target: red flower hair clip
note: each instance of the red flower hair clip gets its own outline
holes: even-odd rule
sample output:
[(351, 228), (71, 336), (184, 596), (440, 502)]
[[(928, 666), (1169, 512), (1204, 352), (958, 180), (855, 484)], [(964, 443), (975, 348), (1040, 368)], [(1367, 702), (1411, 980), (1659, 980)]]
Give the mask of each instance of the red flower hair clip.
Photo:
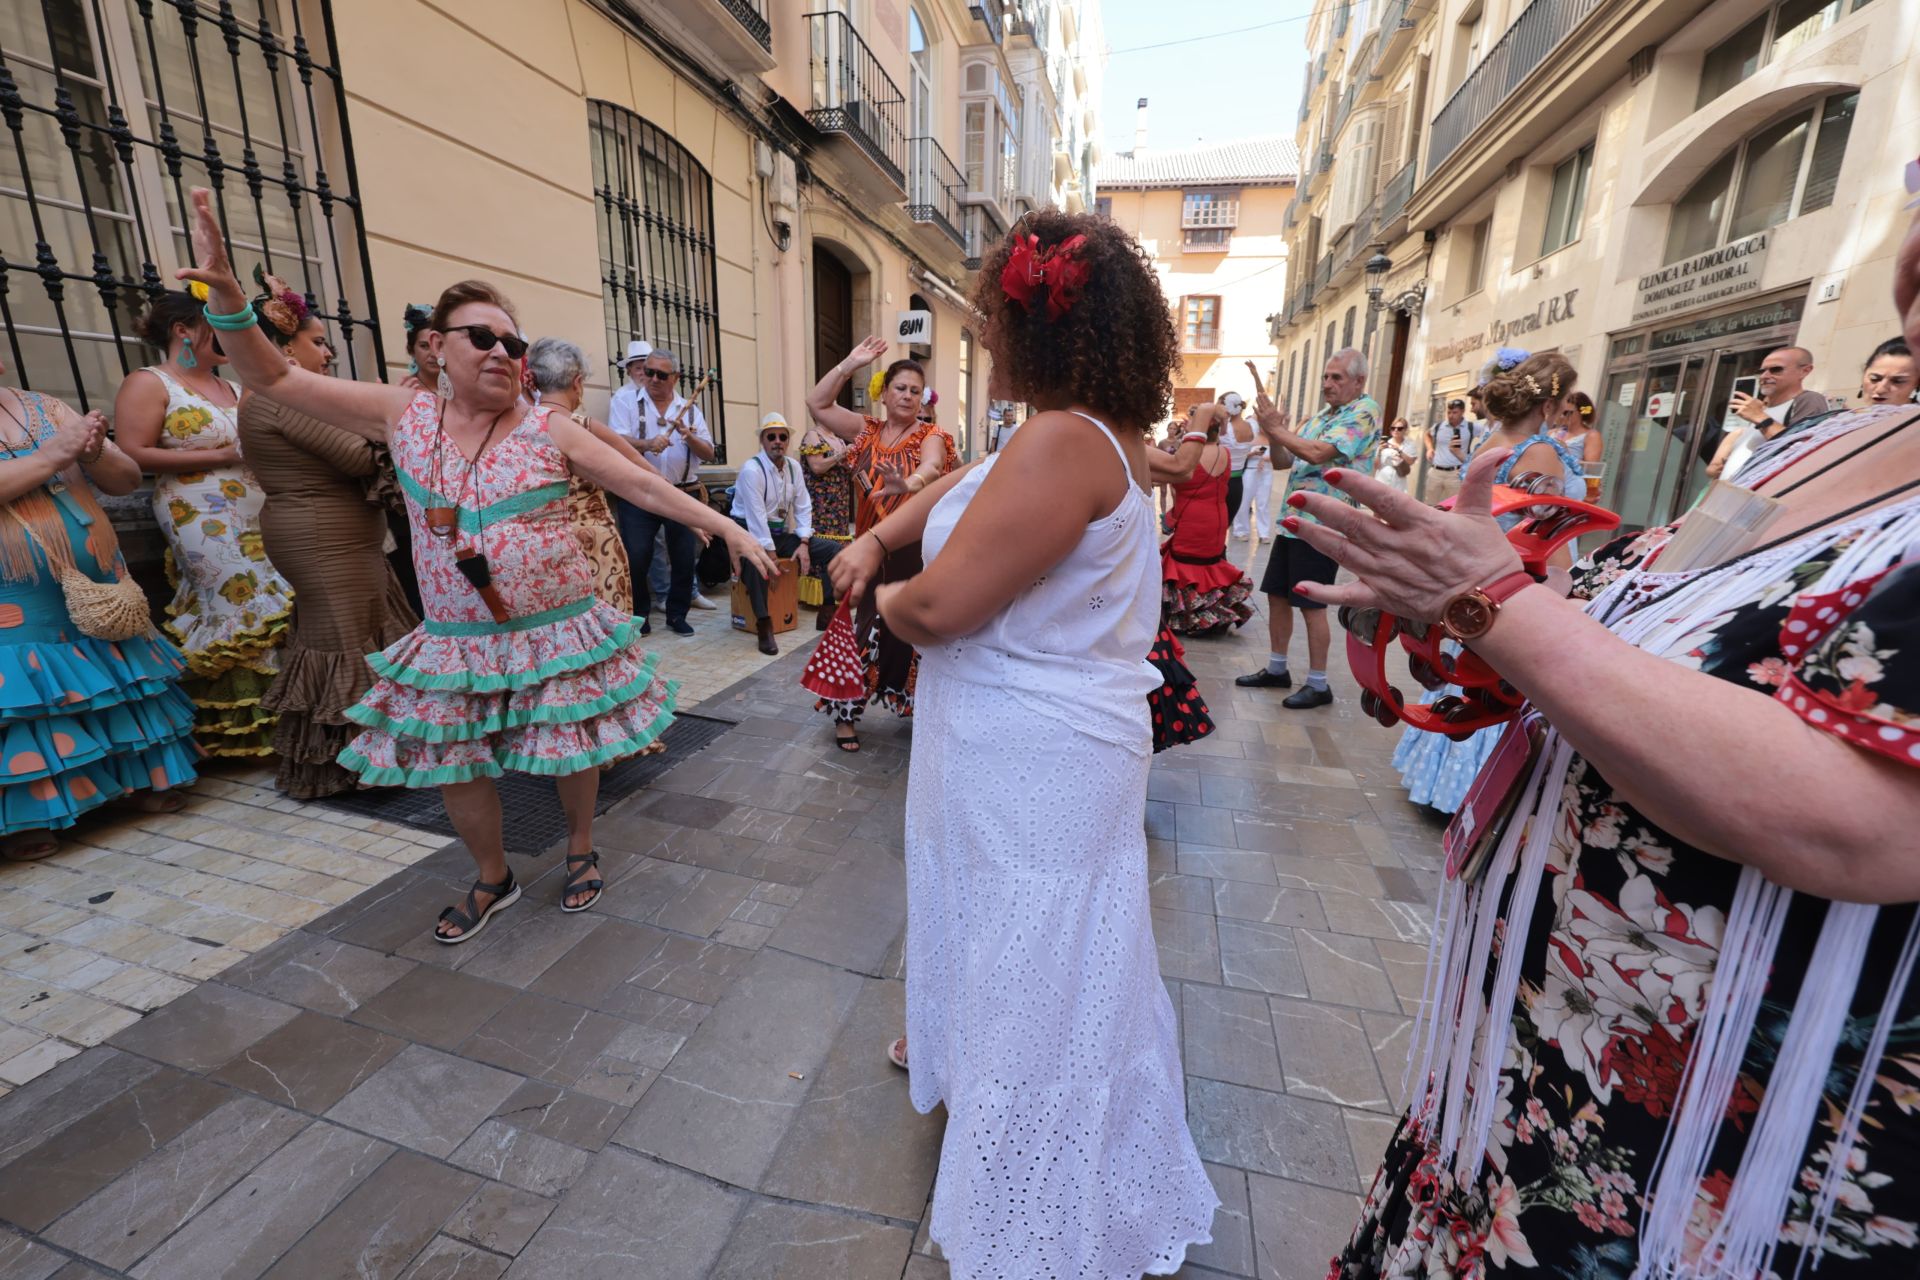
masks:
[(1089, 265), (1075, 255), (1086, 240), (1085, 234), (1078, 234), (1056, 245), (1041, 249), (1037, 235), (1015, 233), (1013, 247), (1000, 279), (1003, 292), (1025, 310), (1031, 311), (1035, 290), (1044, 285), (1047, 290), (1047, 318), (1057, 322), (1077, 301), (1089, 275)]

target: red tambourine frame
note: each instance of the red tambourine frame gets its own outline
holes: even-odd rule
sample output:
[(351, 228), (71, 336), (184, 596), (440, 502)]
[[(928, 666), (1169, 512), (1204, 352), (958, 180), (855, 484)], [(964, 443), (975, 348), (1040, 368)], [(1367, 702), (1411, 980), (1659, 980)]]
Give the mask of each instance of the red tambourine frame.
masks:
[[(1456, 740), (1517, 716), (1526, 699), (1470, 650), (1451, 655), (1444, 651), (1445, 631), (1437, 624), (1413, 623), (1378, 609), (1341, 608), (1338, 616), (1347, 633), (1347, 660), (1362, 688), (1361, 709), (1386, 727), (1401, 720), (1423, 731), (1443, 733)], [(1544, 579), (1550, 555), (1573, 539), (1586, 534), (1608, 532), (1620, 526), (1619, 515), (1577, 499), (1532, 491), (1526, 486), (1554, 482), (1521, 475), (1514, 485), (1495, 486), (1491, 512), (1495, 517), (1525, 510), (1527, 517), (1507, 533), (1527, 572)], [(1426, 689), (1437, 690), (1451, 684), (1461, 687), (1461, 695), (1448, 695), (1429, 705), (1411, 702), (1388, 681), (1387, 657), (1395, 635), (1408, 655), (1410, 672)]]

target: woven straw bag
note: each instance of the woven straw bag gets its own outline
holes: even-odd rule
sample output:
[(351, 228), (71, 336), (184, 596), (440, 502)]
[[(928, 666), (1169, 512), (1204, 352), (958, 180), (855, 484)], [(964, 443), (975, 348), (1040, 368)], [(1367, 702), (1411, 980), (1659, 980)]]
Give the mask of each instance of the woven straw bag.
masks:
[(148, 603), (143, 590), (130, 578), (116, 577), (108, 582), (95, 581), (78, 569), (69, 552), (52, 548), (8, 505), (7, 515), (21, 526), (46, 557), (50, 567), (63, 592), (69, 613), (76, 627), (85, 635), (107, 641), (122, 641), (144, 634), (152, 628)]

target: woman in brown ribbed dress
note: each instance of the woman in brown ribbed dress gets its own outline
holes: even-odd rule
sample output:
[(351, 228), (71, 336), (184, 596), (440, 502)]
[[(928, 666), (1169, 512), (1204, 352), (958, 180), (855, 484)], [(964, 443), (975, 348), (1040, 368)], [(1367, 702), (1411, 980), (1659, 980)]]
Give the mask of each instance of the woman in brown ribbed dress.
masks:
[[(272, 745), (280, 758), (275, 787), (295, 799), (311, 799), (352, 789), (356, 778), (333, 761), (359, 728), (343, 715), (374, 682), (364, 658), (404, 636), (419, 623), (383, 550), (386, 527), (384, 508), (371, 490), (380, 475), (376, 449), (369, 441), (249, 392), (240, 403), (238, 419), (241, 452), (267, 495), (261, 523), (268, 558), (294, 589), (293, 629), (281, 655), (281, 671), (261, 702), (279, 716)], [(320, 319), (306, 313), (297, 296), (268, 276), (269, 297), (258, 303), (262, 328), (300, 368), (325, 373), (334, 358)]]

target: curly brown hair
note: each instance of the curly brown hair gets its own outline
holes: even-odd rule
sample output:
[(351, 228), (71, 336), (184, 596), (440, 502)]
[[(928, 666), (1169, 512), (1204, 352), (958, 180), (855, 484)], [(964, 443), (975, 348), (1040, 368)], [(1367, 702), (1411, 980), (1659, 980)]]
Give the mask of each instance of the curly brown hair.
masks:
[[(1049, 209), (1030, 214), (986, 254), (971, 301), (985, 321), (983, 340), (1005, 382), (1010, 398), (1031, 402), (1064, 400), (1080, 403), (1128, 427), (1144, 431), (1163, 418), (1171, 399), (1180, 351), (1170, 309), (1149, 259), (1135, 239), (1111, 221), (1090, 213), (1071, 214)], [(1042, 251), (1080, 234), (1087, 238), (1073, 256), (1088, 267), (1085, 286), (1071, 308), (1056, 321), (1048, 319), (1045, 284), (1034, 294), (1031, 309), (1008, 297), (1000, 283), (1016, 235), (1036, 235)]]
[(1564, 397), (1572, 391), (1577, 375), (1572, 365), (1558, 353), (1550, 352), (1531, 356), (1513, 369), (1496, 375), (1483, 386), (1482, 397), (1490, 415), (1502, 422), (1512, 422), (1524, 418), (1537, 405)]

